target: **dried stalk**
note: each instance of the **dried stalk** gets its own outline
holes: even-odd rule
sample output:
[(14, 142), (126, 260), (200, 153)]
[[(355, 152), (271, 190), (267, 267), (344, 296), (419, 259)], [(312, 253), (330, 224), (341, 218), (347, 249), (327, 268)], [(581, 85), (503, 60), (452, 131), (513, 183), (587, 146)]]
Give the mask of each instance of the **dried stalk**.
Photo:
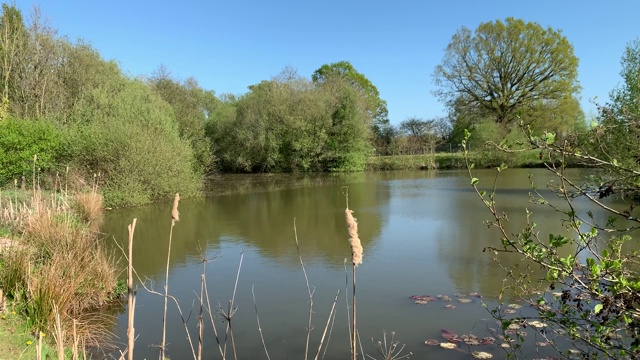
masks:
[(203, 273), (201, 276), (201, 284), (199, 302), (199, 311), (198, 326), (199, 330), (197, 359), (200, 360), (202, 359), (203, 337), (204, 324), (203, 323), (203, 301), (204, 283), (205, 279), (204, 270), (204, 264), (203, 267)]
[(308, 278), (301, 254), (299, 244), (297, 233), (296, 222), (294, 217), (294, 236), (295, 240), (300, 263), (302, 268), (305, 279), (308, 292), (309, 304), (309, 311), (308, 320), (306, 341), (305, 350), (305, 360), (308, 359), (309, 346), (310, 342), (310, 334), (313, 329), (312, 321), (313, 319), (313, 296), (315, 289), (310, 286)]
[(127, 352), (128, 360), (133, 360), (135, 336), (134, 320), (135, 308), (135, 293), (133, 289), (133, 279), (132, 252), (133, 238), (137, 220), (135, 217), (130, 225), (128, 225), (128, 275), (127, 280), (128, 290), (127, 294), (128, 302), (128, 326), (127, 330), (128, 346)]
[(262, 329), (260, 322), (258, 313), (258, 309), (255, 296), (254, 287), (253, 285), (252, 287), (252, 293), (254, 305), (256, 316), (257, 323), (260, 336), (267, 359), (270, 360), (270, 358), (266, 345), (263, 334)]
[(324, 341), (326, 335), (330, 325), (332, 323), (332, 319), (335, 311), (336, 304), (338, 300), (340, 292), (340, 290), (339, 289), (334, 299), (334, 301), (328, 318), (317, 350), (315, 356), (314, 360), (318, 360), (318, 357), (322, 348)]
[(162, 360), (165, 358), (166, 348), (166, 322), (167, 312), (168, 290), (168, 283), (170, 263), (170, 259), (172, 243), (172, 239), (173, 229), (175, 225), (176, 221), (179, 221), (179, 214), (178, 207), (180, 198), (178, 193), (176, 193), (174, 199), (171, 215), (172, 217), (169, 240), (166, 265), (166, 269), (164, 291), (164, 309), (162, 325), (162, 341), (160, 349), (160, 359)]

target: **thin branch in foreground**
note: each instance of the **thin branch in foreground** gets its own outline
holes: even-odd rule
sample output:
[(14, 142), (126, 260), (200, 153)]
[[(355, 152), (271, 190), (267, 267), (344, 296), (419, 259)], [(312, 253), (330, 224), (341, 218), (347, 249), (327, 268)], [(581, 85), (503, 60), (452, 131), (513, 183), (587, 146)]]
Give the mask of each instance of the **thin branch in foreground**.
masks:
[(256, 315), (256, 319), (260, 336), (267, 359), (270, 360), (270, 358), (266, 345), (263, 334), (262, 329), (259, 318), (258, 309), (255, 296), (254, 287), (253, 285), (252, 288), (252, 293), (255, 311)]
[(315, 290), (310, 286), (308, 278), (301, 254), (300, 249), (297, 233), (296, 223), (296, 219), (294, 217), (294, 235), (295, 241), (300, 263), (302, 268), (305, 279), (308, 292), (309, 304), (309, 313), (308, 320), (306, 341), (305, 348), (305, 355), (304, 359), (307, 360), (308, 358), (310, 339), (310, 334), (313, 329), (312, 321), (313, 317), (313, 295)]

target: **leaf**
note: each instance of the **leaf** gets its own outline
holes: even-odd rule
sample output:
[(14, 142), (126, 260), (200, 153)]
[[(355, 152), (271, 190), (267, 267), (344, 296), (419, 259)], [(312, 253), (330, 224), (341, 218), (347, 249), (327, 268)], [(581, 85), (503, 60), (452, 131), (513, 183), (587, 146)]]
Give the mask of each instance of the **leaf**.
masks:
[(601, 304), (596, 304), (594, 308), (594, 312), (595, 314), (599, 314), (602, 310), (603, 309), (603, 305)]
[(479, 181), (479, 179), (475, 177), (474, 176), (471, 180), (471, 185), (476, 185)]

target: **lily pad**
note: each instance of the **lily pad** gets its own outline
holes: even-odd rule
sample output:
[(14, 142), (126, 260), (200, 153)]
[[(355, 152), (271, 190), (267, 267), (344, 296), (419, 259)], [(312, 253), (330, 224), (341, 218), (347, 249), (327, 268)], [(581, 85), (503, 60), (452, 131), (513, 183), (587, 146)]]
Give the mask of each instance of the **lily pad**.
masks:
[(440, 341), (435, 339), (429, 339), (425, 341), (425, 344), (431, 346), (438, 346), (440, 343)]
[(536, 320), (535, 320), (527, 322), (529, 325), (534, 327), (537, 328), (543, 328), (547, 326), (547, 324)]
[(445, 342), (447, 343), (440, 343), (440, 347), (444, 348), (445, 349), (453, 349), (457, 348), (457, 345), (453, 343), (449, 342)]
[(493, 357), (493, 355), (489, 353), (480, 351), (477, 351), (472, 353), (472, 356), (477, 359), (492, 359)]
[(458, 302), (463, 303), (471, 303), (472, 301), (471, 299), (465, 298), (460, 298), (459, 297)]
[(513, 304), (509, 304), (508, 307), (514, 309), (520, 309), (522, 306), (518, 304), (512, 303)]
[(517, 311), (514, 309), (505, 309), (504, 312), (506, 314), (515, 314)]
[(444, 308), (449, 309), (455, 309), (456, 307), (457, 306), (450, 304), (448, 304), (444, 306)]
[(480, 343), (483, 345), (490, 345), (495, 343), (496, 339), (492, 337), (485, 337), (481, 339)]

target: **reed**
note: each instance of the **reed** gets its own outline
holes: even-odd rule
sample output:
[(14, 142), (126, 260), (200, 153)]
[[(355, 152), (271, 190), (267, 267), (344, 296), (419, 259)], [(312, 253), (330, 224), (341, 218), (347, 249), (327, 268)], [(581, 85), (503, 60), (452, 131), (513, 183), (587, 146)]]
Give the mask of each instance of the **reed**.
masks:
[[(19, 201), (16, 181), (14, 198), (0, 200), (0, 225), (10, 230), (18, 238), (1, 252), (3, 265), (0, 269), (0, 282), (8, 296), (18, 301), (22, 312), (28, 317), (29, 325), (36, 332), (54, 333), (56, 328), (66, 335), (54, 337), (58, 347), (69, 341), (74, 319), (82, 318), (86, 313), (106, 304), (117, 296), (115, 292), (117, 275), (115, 261), (96, 236), (80, 218), (70, 205), (69, 197), (57, 192), (46, 193), (33, 186), (27, 198), (22, 190)], [(88, 344), (97, 344), (107, 332), (103, 324), (96, 322), (84, 322), (78, 326), (77, 334)], [(34, 162), (34, 180), (36, 175)]]
[(352, 276), (352, 304), (351, 308), (352, 312), (352, 321), (351, 348), (352, 360), (357, 360), (357, 319), (356, 315), (357, 311), (356, 292), (356, 269), (358, 265), (362, 264), (363, 260), (363, 248), (358, 233), (358, 226), (356, 218), (353, 217), (353, 211), (349, 209), (348, 200), (348, 189), (345, 189), (344, 195), (346, 200), (346, 207), (345, 211), (347, 228), (349, 237), (349, 243), (351, 248)]

